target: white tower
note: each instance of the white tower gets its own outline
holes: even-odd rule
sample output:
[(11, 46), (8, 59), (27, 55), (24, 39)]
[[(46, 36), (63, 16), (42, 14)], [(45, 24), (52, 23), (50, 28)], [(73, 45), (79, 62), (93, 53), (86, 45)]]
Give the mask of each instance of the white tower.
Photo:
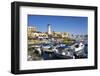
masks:
[(49, 35), (52, 34), (51, 29), (51, 27), (49, 23), (47, 27), (48, 29), (48, 33)]

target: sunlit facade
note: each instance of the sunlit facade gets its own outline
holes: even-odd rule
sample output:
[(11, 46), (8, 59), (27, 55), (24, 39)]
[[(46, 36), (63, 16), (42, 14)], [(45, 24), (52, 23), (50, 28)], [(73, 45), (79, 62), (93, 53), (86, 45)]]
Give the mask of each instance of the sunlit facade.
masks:
[(70, 36), (70, 34), (66, 32), (56, 32), (52, 31), (54, 32), (50, 31), (52, 30), (50, 25), (46, 26), (48, 27), (47, 30), (47, 32), (39, 32), (36, 28), (36, 27), (29, 26), (28, 29), (27, 33), (28, 31), (28, 37), (31, 38), (48, 38), (49, 36), (50, 35), (51, 35), (53, 39), (53, 37), (56, 38), (65, 38)]

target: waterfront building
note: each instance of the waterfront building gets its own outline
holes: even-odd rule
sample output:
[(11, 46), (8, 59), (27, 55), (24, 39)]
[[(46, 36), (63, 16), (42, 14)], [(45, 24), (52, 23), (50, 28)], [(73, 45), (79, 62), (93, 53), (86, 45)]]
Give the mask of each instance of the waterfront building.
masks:
[(65, 32), (63, 32), (61, 33), (62, 37), (69, 37), (69, 33)]
[(36, 32), (37, 30), (37, 28), (32, 26), (28, 26), (28, 30), (27, 28), (28, 32)]
[(54, 40), (58, 40), (59, 42), (62, 41), (63, 38), (70, 38), (70, 34), (67, 32), (55, 32), (53, 31), (52, 33), (51, 25), (49, 24), (47, 25), (48, 29), (47, 27), (47, 32), (41, 32), (36, 29), (36, 27), (30, 26), (28, 26), (28, 37), (31, 41), (32, 38), (33, 40), (36, 39), (36, 40), (40, 39), (41, 40), (42, 39), (43, 40), (52, 38), (50, 39)]
[(37, 32), (37, 31), (36, 27), (30, 26), (28, 26), (27, 32), (28, 38), (32, 38), (33, 37), (33, 33), (36, 32)]
[(64, 38), (65, 37), (69, 37), (70, 34), (66, 32), (54, 32), (53, 35), (55, 37), (59, 37)]

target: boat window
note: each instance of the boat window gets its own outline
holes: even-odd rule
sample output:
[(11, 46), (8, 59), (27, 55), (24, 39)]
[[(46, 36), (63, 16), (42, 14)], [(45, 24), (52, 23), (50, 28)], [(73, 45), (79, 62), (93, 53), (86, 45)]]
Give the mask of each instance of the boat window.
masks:
[(80, 47), (78, 46), (80, 45), (75, 45), (76, 48)]

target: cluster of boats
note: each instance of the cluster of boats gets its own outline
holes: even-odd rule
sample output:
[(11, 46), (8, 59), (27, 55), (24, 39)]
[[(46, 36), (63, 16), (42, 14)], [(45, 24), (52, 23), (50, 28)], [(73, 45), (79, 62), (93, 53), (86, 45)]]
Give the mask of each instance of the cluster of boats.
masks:
[(77, 42), (72, 45), (69, 45), (69, 46), (63, 43), (57, 44), (53, 44), (49, 43), (38, 45), (33, 45), (32, 48), (33, 46), (33, 51), (36, 52), (37, 50), (38, 54), (42, 57), (42, 59), (46, 60), (53, 59), (74, 59), (83, 58), (87, 58), (87, 52), (88, 48), (87, 50), (87, 44), (83, 42), (79, 41), (81, 42)]

